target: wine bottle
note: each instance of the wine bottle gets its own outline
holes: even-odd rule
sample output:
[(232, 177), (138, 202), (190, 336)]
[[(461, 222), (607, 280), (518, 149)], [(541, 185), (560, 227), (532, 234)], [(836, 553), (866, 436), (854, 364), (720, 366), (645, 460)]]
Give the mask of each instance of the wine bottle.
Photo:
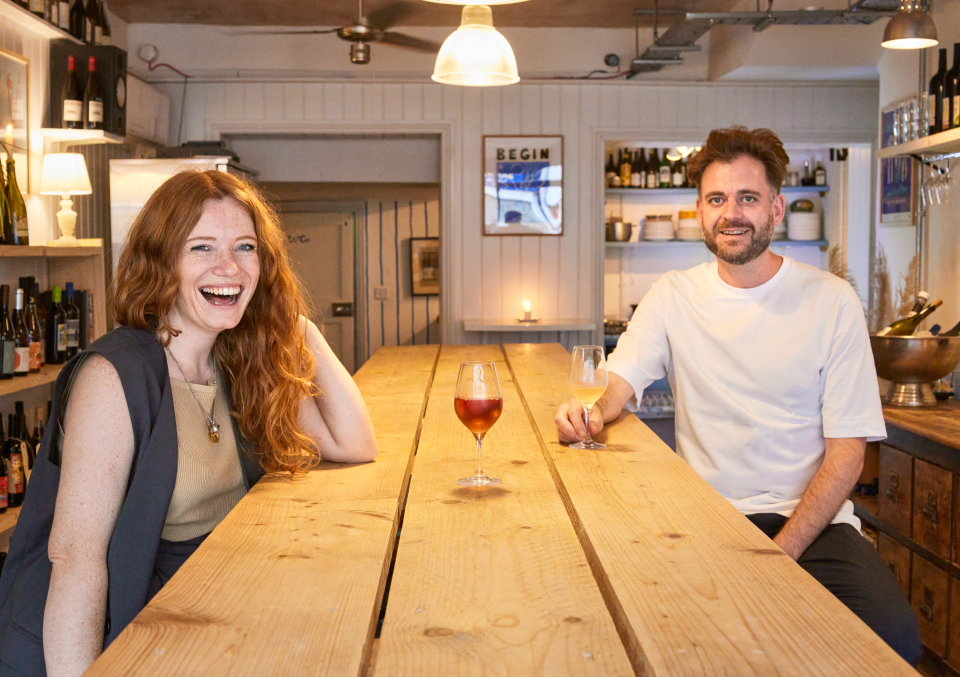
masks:
[(641, 186), (641, 174), (640, 157), (642, 153), (642, 149), (634, 153), (631, 169), (631, 181), (630, 183), (631, 187), (638, 188)]
[(647, 183), (647, 154), (645, 148), (640, 148), (638, 155), (639, 182), (638, 188), (645, 188)]
[(87, 26), (88, 24), (84, 5), (82, 0), (75, 0), (69, 12), (69, 21), (70, 25), (69, 32), (80, 41), (87, 42)]
[(65, 31), (70, 32), (70, 5), (68, 0), (55, 0), (57, 7), (57, 27)]
[(63, 364), (66, 360), (66, 313), (62, 304), (62, 289), (57, 285), (51, 290), (51, 307), (46, 320), (46, 354), (47, 362), (51, 364)]
[[(917, 295), (915, 302), (911, 309), (903, 318), (911, 318), (918, 314), (926, 306), (929, 301), (929, 296), (928, 292), (921, 290)], [(891, 327), (889, 326), (880, 330), (877, 334), (879, 336), (883, 336), (888, 334)]]
[(112, 34), (105, 1), (99, 0), (99, 16), (102, 33), (102, 45), (113, 45)]
[(14, 310), (12, 316), (12, 322), (14, 329), (16, 340), (14, 376), (25, 376), (28, 374), (30, 353), (30, 339), (26, 324), (24, 320), (24, 295), (23, 290), (18, 288), (15, 293)]
[(5, 459), (2, 458), (2, 448), (5, 443), (3, 432), (2, 416), (0, 419), (0, 514), (6, 513), (9, 501), (8, 490), (8, 477)]
[(671, 164), (667, 156), (669, 149), (663, 149), (663, 155), (658, 166), (659, 180), (658, 178), (660, 188), (668, 188), (672, 186), (671, 169)]
[(18, 426), (19, 422), (13, 414), (8, 414), (8, 435), (3, 445), (3, 454), (4, 460), (7, 465), (8, 483), (8, 506), (13, 507), (18, 507), (22, 504), (25, 487), (25, 478), (23, 470), (23, 458)]
[(16, 350), (16, 338), (9, 314), (8, 306), (9, 302), (9, 285), (0, 285), (0, 379), (13, 379)]
[(677, 188), (683, 187), (684, 181), (682, 158), (678, 158), (672, 165), (672, 173), (671, 177), (672, 187)]
[(647, 172), (646, 187), (649, 189), (657, 188), (659, 185), (659, 177), (658, 172), (660, 164), (657, 149), (655, 148), (651, 150), (647, 165)]
[(39, 449), (39, 444), (42, 440), (45, 432), (46, 419), (46, 415), (44, 407), (38, 405), (35, 409), (34, 419), (35, 417), (33, 432), (31, 436), (32, 440), (35, 441), (35, 448)]
[(42, 365), (43, 353), (42, 332), (33, 292), (34, 284), (31, 279), (22, 287), (25, 291), (25, 299), (24, 320), (27, 327), (30, 343), (29, 362), (29, 373), (39, 373)]
[(84, 92), (83, 106), (85, 113), (85, 127), (88, 129), (103, 129), (103, 99), (99, 85), (96, 69), (96, 56), (90, 56), (88, 70), (89, 74), (87, 83)]
[(818, 159), (816, 167), (814, 173), (815, 178), (814, 185), (819, 186), (826, 186), (826, 171), (821, 161)]
[[(61, 94), (62, 124), (63, 128), (76, 129), (83, 129), (83, 94), (80, 89), (76, 73), (76, 57), (68, 54), (68, 75)], [(77, 2), (77, 6), (82, 3)]]
[(614, 162), (613, 152), (610, 152), (608, 161), (605, 168), (605, 184), (607, 188), (612, 188), (612, 181), (613, 177), (618, 174), (618, 166)]
[(99, 8), (97, 0), (87, 0), (86, 10), (87, 22), (87, 40), (90, 45), (102, 45), (102, 25), (99, 18)]
[(28, 0), (28, 8), (30, 12), (42, 19), (45, 18), (45, 5), (44, 0)]
[(622, 187), (629, 187), (631, 178), (632, 169), (629, 149), (624, 149), (624, 150), (619, 169), (620, 178)]
[(18, 240), (17, 235), (10, 217), (9, 206), (6, 195), (6, 184), (2, 171), (0, 171), (0, 217), (3, 227), (5, 244), (10, 245), (16, 245), (21, 244)]
[(942, 300), (938, 300), (926, 306), (919, 312), (912, 316), (905, 317), (897, 320), (880, 332), (877, 335), (890, 336), (898, 336), (903, 337), (912, 335), (920, 324), (942, 304)]
[(66, 317), (66, 360), (70, 359), (80, 352), (79, 344), (80, 322), (80, 313), (79, 309), (74, 302), (74, 290), (72, 282), (66, 282), (66, 303), (64, 308)]
[(943, 103), (944, 87), (947, 70), (947, 49), (939, 49), (939, 68), (930, 81), (928, 91), (928, 134), (932, 135), (943, 131)]
[[(15, 171), (15, 160), (9, 156), (6, 162), (7, 172), (7, 178), (6, 195), (12, 227), (16, 235), (18, 244), (29, 245), (29, 233), (26, 207), (17, 183)], [(31, 288), (24, 291), (28, 294), (33, 293)]]
[(29, 484), (29, 479), (33, 466), (35, 455), (35, 445), (30, 435), (23, 401), (15, 401), (15, 415), (18, 420), (19, 430), (19, 439), (21, 442), (21, 450), (23, 454), (23, 467), (26, 480), (25, 484)]
[(954, 43), (953, 64), (951, 68), (947, 73), (945, 81), (944, 108), (944, 130), (960, 127), (960, 43)]
[(937, 335), (940, 337), (955, 337), (960, 336), (960, 322), (959, 322), (950, 329), (946, 331), (942, 331)]

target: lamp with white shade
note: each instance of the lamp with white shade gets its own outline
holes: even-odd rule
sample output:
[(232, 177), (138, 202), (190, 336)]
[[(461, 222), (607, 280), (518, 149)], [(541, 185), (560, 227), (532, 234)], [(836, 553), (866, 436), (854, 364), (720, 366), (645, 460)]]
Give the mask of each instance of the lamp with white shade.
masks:
[(469, 5), (463, 7), (460, 27), (445, 40), (438, 55), (432, 80), (440, 83), (467, 86), (495, 86), (512, 84), (519, 81), (516, 62), (512, 49), (506, 39), (494, 28), (491, 8), (485, 5)]
[(51, 153), (44, 156), (39, 194), (46, 195), (61, 195), (60, 211), (56, 214), (61, 235), (59, 239), (48, 244), (58, 246), (75, 246), (80, 244), (74, 235), (77, 217), (77, 213), (72, 209), (73, 203), (71, 196), (92, 194), (92, 189), (84, 158), (80, 153)]

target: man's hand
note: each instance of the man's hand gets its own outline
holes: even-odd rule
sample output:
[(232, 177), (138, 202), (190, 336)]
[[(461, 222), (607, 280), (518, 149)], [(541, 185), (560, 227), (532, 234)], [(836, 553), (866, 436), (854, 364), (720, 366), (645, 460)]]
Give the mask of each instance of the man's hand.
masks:
[[(591, 410), (590, 423), (590, 434), (595, 436), (603, 427), (604, 423), (614, 420), (619, 416), (625, 405), (634, 395), (634, 389), (626, 380), (614, 373), (609, 373), (607, 389)], [(561, 404), (555, 417), (559, 440), (564, 443), (581, 442), (586, 435), (586, 425), (584, 419), (584, 408), (578, 400), (572, 399), (568, 402)]]
[[(585, 411), (583, 406), (577, 399), (573, 398), (560, 406), (555, 418), (555, 423), (557, 427), (559, 440), (564, 443), (579, 442), (586, 437)], [(597, 434), (603, 427), (603, 419), (596, 405), (590, 421), (590, 436)]]

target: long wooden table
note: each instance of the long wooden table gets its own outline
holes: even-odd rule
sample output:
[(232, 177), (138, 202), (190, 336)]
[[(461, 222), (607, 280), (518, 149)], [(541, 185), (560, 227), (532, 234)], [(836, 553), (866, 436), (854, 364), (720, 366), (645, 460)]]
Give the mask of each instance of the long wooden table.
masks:
[[(355, 376), (376, 426), (380, 454), (374, 463), (352, 466), (328, 464), (300, 479), (272, 475), (260, 481), (87, 673), (96, 675), (478, 675), (772, 675), (917, 674), (858, 619), (725, 501), (632, 415), (626, 413), (597, 436), (608, 448), (598, 451), (574, 451), (557, 442), (553, 419), (557, 406), (569, 397), (565, 382), (570, 356), (559, 344), (382, 348)], [(459, 362), (479, 359), (496, 361), (504, 397), (504, 414), (484, 439), (484, 469), (504, 482), (496, 488), (464, 488), (455, 481), (473, 472), (474, 439), (455, 417), (452, 402)]]

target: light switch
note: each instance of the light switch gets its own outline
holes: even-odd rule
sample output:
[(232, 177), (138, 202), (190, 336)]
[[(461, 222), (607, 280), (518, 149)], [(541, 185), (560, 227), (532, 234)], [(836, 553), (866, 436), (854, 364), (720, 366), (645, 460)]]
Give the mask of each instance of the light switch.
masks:
[(375, 300), (389, 300), (389, 288), (385, 286), (375, 286), (373, 290), (373, 296)]

